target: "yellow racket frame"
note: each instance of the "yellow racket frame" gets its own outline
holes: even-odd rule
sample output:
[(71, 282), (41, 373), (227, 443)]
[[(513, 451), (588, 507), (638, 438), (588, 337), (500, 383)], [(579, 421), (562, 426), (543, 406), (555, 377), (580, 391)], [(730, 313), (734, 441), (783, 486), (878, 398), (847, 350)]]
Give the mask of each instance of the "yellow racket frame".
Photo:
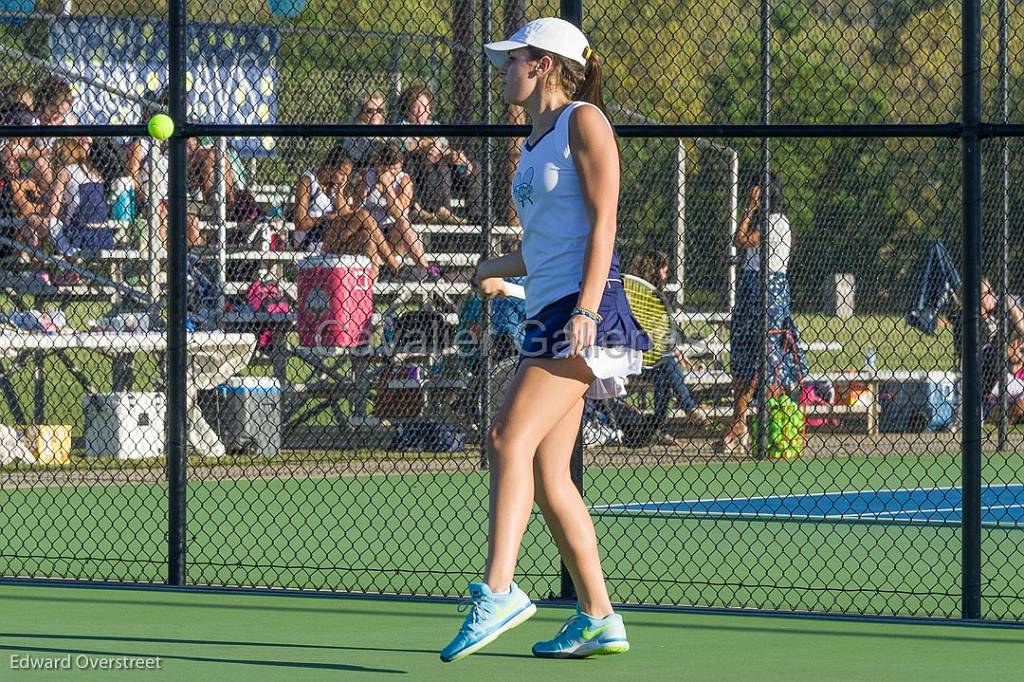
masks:
[(676, 328), (667, 299), (662, 292), (644, 279), (631, 275), (623, 275), (623, 285), (626, 297), (634, 316), (652, 340), (652, 348), (643, 354), (643, 368), (650, 368), (662, 357), (671, 351), (675, 337), (674, 332)]

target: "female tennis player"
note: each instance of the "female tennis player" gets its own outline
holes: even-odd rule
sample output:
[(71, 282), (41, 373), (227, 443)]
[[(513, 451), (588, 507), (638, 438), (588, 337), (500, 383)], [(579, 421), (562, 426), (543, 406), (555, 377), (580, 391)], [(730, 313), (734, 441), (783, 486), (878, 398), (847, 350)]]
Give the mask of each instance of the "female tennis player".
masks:
[(603, 110), (600, 60), (578, 28), (561, 19), (545, 18), (529, 22), (507, 40), (484, 45), (487, 56), (499, 68), (506, 102), (525, 108), (533, 128), (523, 147), (511, 191), (524, 232), (522, 249), (479, 264), (474, 281), (525, 275), (527, 318), (520, 365), (506, 402), (489, 430), (487, 444), (490, 466), (489, 544), (484, 579), (469, 586), (471, 609), (455, 639), (440, 653), (442, 661), (454, 661), (476, 651), (530, 617), (537, 608), (513, 581), (517, 556), (535, 499), (542, 511), (578, 594), (577, 612), (551, 640), (534, 644), (533, 654), (542, 657), (578, 657), (625, 652), (629, 646), (621, 617), (613, 612), (602, 574), (594, 528), (586, 506), (570, 477), (570, 459), (587, 396), (598, 398), (624, 394), (625, 376), (640, 372), (642, 353), (651, 343), (636, 321), (625, 298), (614, 247), (620, 179), (617, 141)]

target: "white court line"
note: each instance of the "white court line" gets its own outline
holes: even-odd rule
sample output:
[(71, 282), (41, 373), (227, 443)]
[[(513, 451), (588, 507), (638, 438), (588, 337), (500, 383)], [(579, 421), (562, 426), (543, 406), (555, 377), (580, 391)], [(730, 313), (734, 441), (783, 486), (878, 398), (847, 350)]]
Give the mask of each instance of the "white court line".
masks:
[[(922, 514), (954, 512), (961, 512), (963, 508), (961, 507), (928, 509), (890, 511), (886, 511), (874, 513), (875, 516), (896, 516), (908, 514)], [(1014, 504), (998, 505), (982, 505), (982, 511), (997, 509), (1024, 509), (1024, 504), (1019, 503)]]
[[(677, 504), (694, 504), (712, 502), (723, 502), (746, 501), (799, 498), (806, 497), (833, 497), (857, 494), (861, 495), (870, 494), (912, 492), (956, 490), (961, 490), (961, 486), (950, 486), (946, 487), (918, 488), (874, 489), (852, 490), (814, 493), (810, 492), (779, 495), (732, 497), (700, 498), (695, 500), (680, 500), (651, 503), (636, 502), (622, 503), (614, 505), (597, 505), (590, 508), (594, 510), (611, 509), (616, 508), (620, 509), (626, 505), (638, 504), (662, 504), (666, 505)], [(994, 483), (983, 486), (983, 490), (995, 487), (1004, 490), (1016, 489), (1024, 493), (1024, 483), (1016, 483), (1000, 484)]]
[[(903, 515), (912, 517), (919, 514), (962, 512), (962, 507), (924, 509), (835, 514), (808, 514), (782, 513), (711, 511), (690, 510), (680, 511), (668, 511), (659, 509), (629, 508), (650, 506), (659, 507), (670, 503), (632, 503), (628, 505), (607, 505), (590, 507), (594, 511), (616, 511), (646, 513), (662, 513), (701, 516), (722, 516), (750, 518), (793, 518), (835, 520), (890, 517), (894, 518)], [(1024, 503), (1001, 505), (986, 505), (982, 507), (983, 511), (999, 509), (1024, 509)]]

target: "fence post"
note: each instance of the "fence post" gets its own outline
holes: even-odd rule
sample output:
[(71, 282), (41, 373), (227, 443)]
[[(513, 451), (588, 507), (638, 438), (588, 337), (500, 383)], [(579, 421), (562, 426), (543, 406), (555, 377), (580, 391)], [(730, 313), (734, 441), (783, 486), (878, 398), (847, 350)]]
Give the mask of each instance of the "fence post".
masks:
[[(993, 284), (999, 296), (998, 303), (999, 332), (998, 343), (1000, 348), (1006, 348), (1010, 335), (1007, 307), (1007, 297), (1009, 293), (1009, 193), (1010, 171), (1009, 143), (1008, 138), (1002, 137), (1000, 147), (1000, 204), (1001, 210), (1000, 221), (1002, 226), (998, 285)], [(1005, 125), (1009, 120), (1008, 84), (1009, 71), (1008, 50), (1008, 13), (1007, 0), (999, 0), (999, 46), (998, 50), (999, 76), (998, 91), (1000, 112), (999, 121)], [(1009, 426), (1008, 412), (1009, 408), (1007, 378), (1009, 371), (1009, 356), (1004, 352), (1001, 356), (999, 383), (998, 451), (1005, 451), (1007, 447)]]
[[(581, 418), (580, 427), (578, 431), (570, 463), (570, 474), (573, 482), (582, 496), (583, 492), (583, 475), (584, 471), (583, 456), (583, 422)], [(582, 0), (560, 0), (560, 17), (572, 23), (578, 27), (582, 28), (583, 11)], [(560, 571), (560, 598), (564, 600), (575, 601), (577, 597), (571, 577), (565, 565), (561, 562)]]
[[(479, 463), (481, 469), (487, 468), (489, 464), (486, 447), (488, 431), (492, 417), (493, 384), (492, 380), (493, 364), (490, 350), (491, 318), (491, 302), (486, 298), (482, 308), (480, 338), (481, 358), (483, 370), (482, 394), (480, 400), (481, 409), (480, 418), (481, 427), (480, 432), (484, 434)], [(491, 246), (494, 220), (493, 199), (493, 155), (492, 146), (493, 138), (484, 138), (481, 174), (483, 201), (482, 227), (480, 248), (481, 260), (492, 257)], [(488, 124), (492, 123), (493, 107), (493, 76), (494, 70), (488, 59), (483, 59), (481, 67), (481, 99), (483, 111)], [(493, 12), (491, 0), (481, 0), (481, 10), (480, 19), (482, 43), (488, 42), (492, 39), (493, 29)]]
[(186, 281), (185, 140), (181, 132), (185, 124), (185, 58), (186, 0), (169, 0), (168, 88), (170, 114), (176, 128), (170, 141), (168, 223), (168, 275), (167, 378), (167, 440), (166, 447), (168, 490), (168, 585), (184, 585), (186, 577), (186, 448), (187, 438), (186, 409), (187, 355), (185, 327), (186, 319)]
[[(759, 321), (761, 345), (759, 351), (757, 394), (757, 417), (758, 429), (755, 435), (754, 451), (757, 458), (767, 457), (768, 387), (768, 367), (769, 339), (768, 318), (771, 244), (768, 218), (771, 210), (770, 201), (770, 139), (766, 136), (761, 139), (760, 204), (757, 214), (760, 238), (759, 253), (760, 310)], [(771, 119), (771, 62), (770, 57), (772, 0), (761, 0), (761, 87), (760, 124), (767, 126)]]
[(962, 343), (963, 426), (962, 439), (962, 619), (977, 619), (981, 618), (981, 406), (982, 394), (978, 350), (982, 244), (981, 231), (981, 186), (982, 182), (981, 115), (981, 10), (979, 0), (965, 0), (963, 7), (962, 105), (963, 113), (962, 146), (963, 184), (963, 281), (964, 331)]

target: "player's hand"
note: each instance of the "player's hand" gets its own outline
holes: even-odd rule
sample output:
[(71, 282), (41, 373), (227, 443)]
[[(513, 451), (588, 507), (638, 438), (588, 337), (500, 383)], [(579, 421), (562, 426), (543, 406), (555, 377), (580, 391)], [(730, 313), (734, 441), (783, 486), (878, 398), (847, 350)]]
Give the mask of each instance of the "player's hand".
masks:
[(595, 344), (596, 340), (596, 322), (593, 320), (583, 315), (576, 315), (571, 317), (565, 329), (569, 349), (568, 357), (575, 357), (581, 355), (584, 350)]
[(477, 282), (476, 287), (485, 298), (489, 298), (506, 295), (505, 288), (505, 282), (500, 278), (484, 278)]
[(747, 205), (746, 212), (748, 215), (752, 214), (758, 210), (760, 206), (761, 189), (760, 186), (755, 185), (751, 190)]

